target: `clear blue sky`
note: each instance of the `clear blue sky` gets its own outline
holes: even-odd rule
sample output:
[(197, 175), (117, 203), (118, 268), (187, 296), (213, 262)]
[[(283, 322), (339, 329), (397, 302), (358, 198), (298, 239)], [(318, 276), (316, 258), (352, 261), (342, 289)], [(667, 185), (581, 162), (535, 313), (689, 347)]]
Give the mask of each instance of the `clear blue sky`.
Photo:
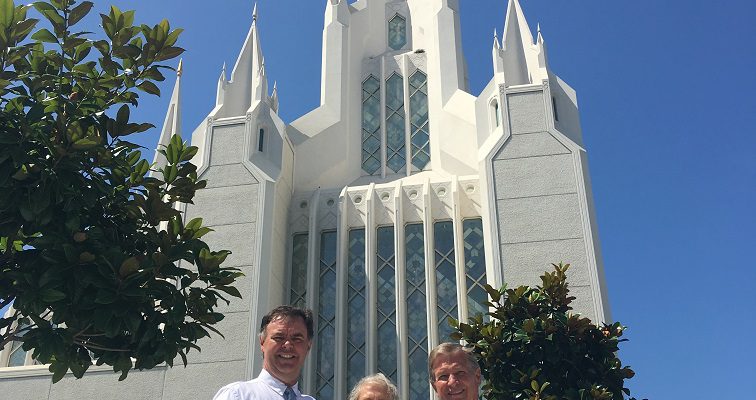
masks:
[[(750, 264), (756, 249), (756, 46), (756, 2), (749, 0), (718, 2), (700, 0), (630, 1), (582, 0), (520, 0), (533, 31), (539, 21), (549, 50), (550, 67), (577, 91), (591, 173), (612, 316), (630, 328), (619, 356), (638, 373), (628, 384), (635, 396), (657, 399), (746, 398), (756, 393), (755, 297), (756, 267)], [(164, 17), (185, 30), (179, 44), (188, 49), (184, 56), (183, 104), (184, 132), (188, 136), (214, 105), (216, 82), (224, 60), (231, 69), (251, 22), (252, 0), (199, 1), (195, 0), (116, 0), (96, 2), (102, 10), (107, 3), (137, 10), (137, 21), (155, 23)], [(318, 105), (324, 0), (260, 0), (259, 24), (269, 80), (278, 80), (282, 116), (287, 123)], [(493, 28), (502, 31), (507, 0), (460, 0), (463, 44), (469, 67), (472, 94), (477, 95), (492, 76), (491, 50)], [(145, 99), (135, 116), (160, 126), (174, 79), (164, 82), (164, 99)], [(153, 148), (159, 131), (155, 130), (137, 140)]]

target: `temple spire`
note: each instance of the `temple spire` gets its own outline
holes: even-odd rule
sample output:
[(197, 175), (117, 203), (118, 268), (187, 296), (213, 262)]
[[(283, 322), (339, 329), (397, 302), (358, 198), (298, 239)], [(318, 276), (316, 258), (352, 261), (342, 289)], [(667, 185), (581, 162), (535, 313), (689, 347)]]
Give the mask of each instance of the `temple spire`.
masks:
[(537, 52), (532, 34), (521, 8), (519, 0), (509, 0), (504, 29), (502, 44), (502, 48), (503, 52), (502, 56), (506, 81), (508, 86), (518, 85), (532, 83), (532, 76), (538, 66), (537, 56)]
[[(158, 143), (158, 149), (163, 148), (169, 144), (173, 135), (181, 135), (181, 78), (183, 71), (183, 60), (180, 60), (176, 70), (176, 80), (169, 104), (164, 122)], [(156, 151), (153, 161), (153, 169), (156, 170), (164, 166), (166, 162), (165, 157)]]
[(272, 91), (270, 98), (271, 108), (275, 113), (278, 113), (279, 104), (277, 88), (277, 81), (274, 81), (274, 83)]
[(225, 87), (222, 116), (226, 117), (243, 115), (248, 112), (249, 108), (258, 102), (264, 100), (267, 95), (267, 80), (263, 66), (263, 58), (258, 29), (259, 18), (256, 3), (252, 13), (251, 26), (231, 74), (230, 80)]
[(226, 64), (224, 61), (222, 68), (221, 73), (219, 77), (217, 85), (216, 100), (216, 106), (224, 103), (224, 99), (227, 82), (226, 77)]

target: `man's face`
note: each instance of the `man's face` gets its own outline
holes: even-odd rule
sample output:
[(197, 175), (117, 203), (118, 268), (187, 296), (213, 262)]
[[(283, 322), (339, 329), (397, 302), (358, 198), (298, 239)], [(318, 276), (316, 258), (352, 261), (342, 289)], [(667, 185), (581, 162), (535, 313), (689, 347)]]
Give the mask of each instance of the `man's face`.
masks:
[(260, 344), (263, 355), (263, 368), (274, 377), (288, 385), (294, 385), (297, 381), (306, 356), (311, 346), (311, 341), (307, 336), (307, 329), (304, 321), (299, 317), (275, 319), (268, 324)]
[(366, 384), (361, 387), (358, 395), (356, 400), (392, 400), (384, 385), (380, 385), (372, 384)]
[(467, 360), (465, 353), (460, 351), (449, 354), (441, 354), (434, 361), (432, 368), (434, 380), (432, 385), (440, 400), (478, 400), (478, 390), (481, 380), (481, 373), (479, 368), (471, 368)]

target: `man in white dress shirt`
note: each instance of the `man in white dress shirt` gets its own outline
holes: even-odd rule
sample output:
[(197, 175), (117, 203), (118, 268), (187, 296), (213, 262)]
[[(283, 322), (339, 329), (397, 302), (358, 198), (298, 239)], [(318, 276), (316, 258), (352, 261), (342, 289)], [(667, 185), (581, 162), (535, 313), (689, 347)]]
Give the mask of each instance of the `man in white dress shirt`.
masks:
[(306, 357), (310, 349), (313, 335), (313, 320), (311, 311), (291, 306), (279, 306), (268, 313), (262, 320), (260, 332), (260, 344), (263, 355), (263, 368), (258, 377), (250, 381), (233, 383), (225, 386), (218, 391), (213, 400), (315, 400), (310, 396), (302, 394), (299, 390), (297, 382)]

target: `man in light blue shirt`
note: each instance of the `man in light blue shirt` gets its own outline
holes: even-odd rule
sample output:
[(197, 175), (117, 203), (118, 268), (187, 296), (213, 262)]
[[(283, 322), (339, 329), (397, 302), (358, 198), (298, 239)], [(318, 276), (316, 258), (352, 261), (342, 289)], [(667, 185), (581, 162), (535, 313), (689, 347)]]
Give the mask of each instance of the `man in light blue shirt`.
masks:
[(268, 313), (262, 320), (260, 331), (260, 344), (263, 355), (263, 368), (258, 377), (250, 381), (233, 383), (225, 386), (218, 391), (213, 400), (314, 400), (313, 397), (302, 394), (299, 390), (297, 382), (299, 375), (311, 346), (313, 334), (313, 320), (311, 311), (291, 306), (279, 306)]

